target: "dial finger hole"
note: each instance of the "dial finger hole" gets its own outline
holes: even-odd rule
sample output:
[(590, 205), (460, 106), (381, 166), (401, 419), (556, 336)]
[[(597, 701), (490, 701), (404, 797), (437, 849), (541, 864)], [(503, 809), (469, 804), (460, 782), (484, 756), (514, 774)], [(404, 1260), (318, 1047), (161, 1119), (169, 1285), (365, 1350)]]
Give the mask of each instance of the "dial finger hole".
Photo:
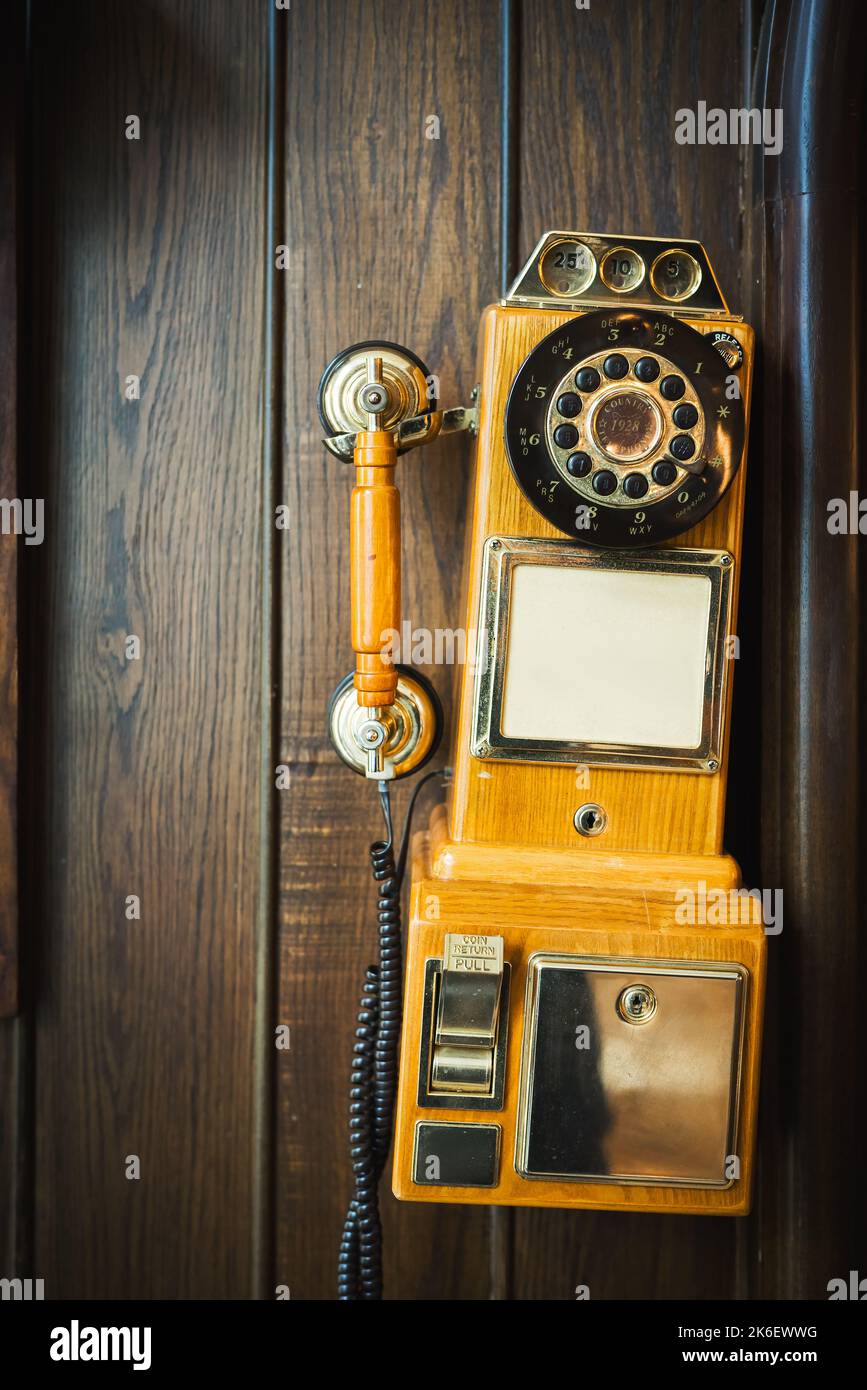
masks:
[(631, 473), (623, 480), (623, 492), (631, 499), (636, 500), (640, 499), (646, 495), (649, 489), (649, 484), (645, 475), (640, 473)]
[(616, 353), (612, 353), (606, 357), (603, 363), (603, 370), (609, 378), (618, 380), (623, 378), (627, 373), (629, 369), (629, 365), (627, 360), (622, 354)]
[(678, 435), (671, 440), (668, 447), (671, 454), (679, 461), (685, 461), (693, 457), (696, 450), (696, 446), (694, 441), (689, 435)]
[(664, 377), (660, 383), (660, 392), (663, 397), (668, 400), (675, 400), (679, 399), (684, 395), (686, 387), (682, 377), (671, 374)]
[(592, 486), (594, 491), (601, 496), (609, 496), (617, 489), (617, 479), (613, 472), (606, 470), (600, 470), (593, 475)]
[(565, 392), (558, 397), (556, 404), (557, 411), (568, 419), (578, 415), (582, 409), (583, 404), (581, 399), (576, 393), (570, 392)]
[(687, 402), (679, 405), (675, 408), (672, 414), (672, 420), (679, 430), (688, 430), (693, 428), (698, 420), (698, 412), (696, 408), (693, 404)]
[(555, 427), (553, 435), (554, 441), (557, 446), (562, 449), (571, 449), (577, 444), (579, 437), (579, 431), (573, 424), (563, 423)]
[(598, 370), (592, 367), (584, 367), (577, 372), (575, 378), (576, 384), (579, 390), (586, 393), (595, 391), (600, 385), (601, 379)]
[(649, 356), (645, 356), (638, 359), (635, 364), (634, 369), (635, 376), (643, 382), (649, 383), (655, 380), (659, 376), (660, 370), (659, 363), (656, 358)]
[(668, 487), (674, 482), (677, 476), (677, 468), (670, 460), (664, 459), (654, 464), (652, 471), (653, 480), (661, 487)]

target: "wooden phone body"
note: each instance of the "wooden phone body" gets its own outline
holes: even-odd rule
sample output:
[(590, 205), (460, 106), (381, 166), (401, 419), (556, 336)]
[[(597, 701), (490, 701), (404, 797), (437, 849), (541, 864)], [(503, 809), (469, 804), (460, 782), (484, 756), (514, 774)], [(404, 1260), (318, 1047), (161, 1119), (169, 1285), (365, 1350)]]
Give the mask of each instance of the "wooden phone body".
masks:
[[(428, 830), (414, 837), (400, 1077), (397, 1103), (393, 1190), (403, 1200), (742, 1214), (749, 1209), (755, 1131), (766, 947), (758, 902), (745, 926), (684, 926), (676, 920), (676, 893), (687, 883), (728, 891), (740, 887), (739, 866), (722, 849), (732, 679), (727, 678), (719, 771), (713, 774), (592, 766), (592, 800), (604, 804), (609, 818), (605, 835), (585, 840), (574, 831), (573, 815), (587, 795), (576, 789), (575, 765), (480, 760), (470, 753), (474, 675), (466, 665), (459, 669), (458, 713), (453, 752), (454, 777), (447, 806), (436, 808)], [(668, 961), (737, 963), (748, 971), (737, 1104), (738, 1177), (726, 1188), (523, 1178), (514, 1163), (528, 959), (547, 949), (591, 956)], [(502, 935), (511, 972), (503, 1110), (431, 1109), (419, 1105), (417, 1090), (426, 962), (441, 955), (446, 931)], [(567, 311), (500, 305), (485, 310), (481, 338), (479, 423), (465, 581), (467, 634), (478, 627), (483, 545), (490, 535), (563, 539), (562, 534), (531, 506), (514, 483), (502, 431), (508, 394), (519, 366), (542, 337), (577, 316)], [(415, 1123), (432, 1120), (495, 1123), (501, 1127), (498, 1181), (491, 1187), (424, 1185), (412, 1180)], [(745, 456), (727, 494), (701, 522), (660, 546), (724, 549), (734, 558), (731, 632), (735, 631), (746, 469)], [(752, 329), (734, 318), (689, 320), (701, 333), (720, 328), (735, 337), (745, 352), (739, 379), (748, 421), (754, 340)]]

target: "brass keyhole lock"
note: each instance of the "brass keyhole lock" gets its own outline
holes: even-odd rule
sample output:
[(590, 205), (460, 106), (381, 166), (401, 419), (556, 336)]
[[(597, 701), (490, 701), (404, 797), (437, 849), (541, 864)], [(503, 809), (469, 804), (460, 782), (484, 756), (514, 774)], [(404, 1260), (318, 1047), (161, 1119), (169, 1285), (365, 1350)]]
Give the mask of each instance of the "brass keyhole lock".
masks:
[(657, 999), (653, 990), (645, 984), (636, 984), (629, 986), (621, 992), (618, 1001), (617, 1008), (621, 1016), (626, 1022), (634, 1025), (648, 1023), (657, 1011)]
[(607, 826), (607, 814), (601, 805), (594, 803), (586, 803), (577, 810), (573, 819), (573, 824), (580, 835), (587, 837), (594, 837), (603, 833)]

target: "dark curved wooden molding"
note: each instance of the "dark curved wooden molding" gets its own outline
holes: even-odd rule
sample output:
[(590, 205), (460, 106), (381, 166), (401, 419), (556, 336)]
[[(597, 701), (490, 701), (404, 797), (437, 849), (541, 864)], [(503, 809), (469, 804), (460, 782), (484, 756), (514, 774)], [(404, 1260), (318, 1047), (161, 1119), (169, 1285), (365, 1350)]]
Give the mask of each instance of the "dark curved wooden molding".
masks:
[(751, 457), (763, 478), (763, 689), (762, 886), (784, 890), (784, 931), (771, 939), (759, 1187), (752, 1228), (751, 1297), (826, 1299), (828, 1282), (866, 1264), (862, 1133), (864, 1129), (863, 976), (865, 915), (861, 875), (865, 860), (863, 801), (863, 591), (867, 560), (867, 536), (829, 533), (828, 503), (856, 491), (867, 497), (860, 440), (859, 394), (863, 381), (863, 140), (867, 9), (861, 0), (770, 0), (759, 45), (754, 104), (784, 111), (783, 153), (759, 158), (751, 240), (755, 252), (753, 320), (760, 331), (762, 363)]

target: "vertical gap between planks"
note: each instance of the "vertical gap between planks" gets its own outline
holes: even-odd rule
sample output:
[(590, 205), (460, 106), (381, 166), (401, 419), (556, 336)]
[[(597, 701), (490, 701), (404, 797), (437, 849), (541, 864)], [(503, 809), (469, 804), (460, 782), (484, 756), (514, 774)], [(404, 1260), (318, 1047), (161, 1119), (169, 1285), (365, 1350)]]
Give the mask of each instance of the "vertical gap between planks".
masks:
[(275, 1165), (276, 1081), (274, 1031), (276, 1012), (279, 861), (279, 819), (277, 815), (274, 771), (279, 759), (279, 710), (277, 677), (282, 621), (279, 574), (279, 553), (274, 542), (276, 509), (282, 494), (282, 405), (285, 362), (283, 285), (275, 264), (275, 248), (284, 242), (285, 209), (283, 187), (286, 74), (285, 48), (287, 40), (284, 12), (270, 6), (266, 39), (266, 177), (263, 253), (265, 257), (265, 286), (263, 314), (262, 452), (260, 482), (262, 504), (261, 527), (260, 664), (260, 766), (259, 867), (256, 944), (256, 1013), (254, 1075), (254, 1104), (251, 1278), (253, 1298), (273, 1299), (275, 1278)]
[[(500, 15), (501, 103), (500, 201), (500, 291), (504, 297), (517, 272), (517, 236), (519, 205), (518, 189), (520, 108), (519, 104), (521, 0), (501, 0)], [(490, 1283), (489, 1296), (491, 1300), (502, 1301), (511, 1298), (514, 1215), (509, 1208), (491, 1207), (489, 1231)]]

